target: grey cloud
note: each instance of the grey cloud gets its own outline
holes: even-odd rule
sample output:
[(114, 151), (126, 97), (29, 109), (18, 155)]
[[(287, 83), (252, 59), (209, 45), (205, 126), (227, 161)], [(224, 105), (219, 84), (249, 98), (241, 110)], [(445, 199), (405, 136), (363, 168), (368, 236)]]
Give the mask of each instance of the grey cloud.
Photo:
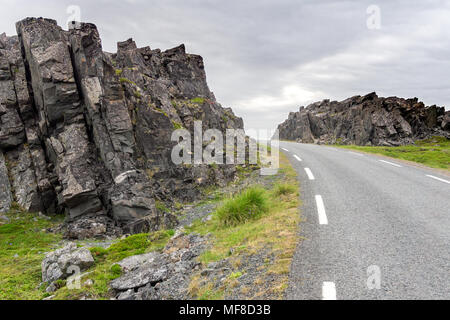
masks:
[[(345, 1), (291, 0), (218, 1), (204, 0), (177, 1), (171, 0), (146, 1), (140, 0), (116, 1), (21, 1), (1, 0), (2, 14), (0, 21), (0, 30), (14, 34), (14, 22), (26, 16), (42, 16), (55, 18), (62, 26), (67, 19), (66, 7), (74, 3), (81, 8), (82, 20), (96, 23), (101, 33), (105, 50), (116, 51), (116, 42), (132, 37), (142, 46), (166, 49), (185, 42), (188, 51), (204, 56), (210, 88), (223, 105), (232, 107), (245, 121), (246, 128), (273, 128), (301, 105), (325, 98), (340, 100), (353, 95), (375, 91), (384, 96), (418, 97), (426, 103), (450, 106), (450, 90), (447, 77), (450, 64), (450, 26), (448, 20), (450, 13), (450, 1), (429, 0), (371, 1), (349, 0)], [(373, 3), (381, 8), (381, 30), (370, 30), (366, 27), (367, 7)]]

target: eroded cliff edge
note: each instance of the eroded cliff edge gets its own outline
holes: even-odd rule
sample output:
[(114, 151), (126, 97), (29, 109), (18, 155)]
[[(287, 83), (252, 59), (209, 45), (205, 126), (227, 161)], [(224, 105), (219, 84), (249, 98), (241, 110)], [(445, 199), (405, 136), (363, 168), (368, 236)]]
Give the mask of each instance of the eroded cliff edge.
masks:
[(280, 140), (291, 140), (306, 143), (371, 145), (394, 146), (410, 144), (419, 139), (424, 139), (434, 135), (450, 138), (450, 111), (445, 111), (445, 107), (426, 106), (416, 98), (406, 99), (395, 97), (384, 98), (378, 97), (376, 93), (371, 93), (364, 96), (355, 96), (339, 102), (335, 101), (325, 100), (311, 104), (306, 107), (300, 107), (299, 111), (290, 113), (288, 119), (278, 126)]
[(97, 237), (116, 232), (135, 233), (169, 227), (174, 223), (174, 218), (170, 213), (157, 209), (155, 202), (191, 201), (198, 196), (200, 187), (212, 184), (222, 185), (234, 178), (237, 169), (232, 165), (210, 166), (205, 165), (187, 166), (175, 166), (171, 160), (171, 150), (175, 143), (171, 141), (171, 134), (174, 129), (183, 127), (193, 132), (194, 121), (202, 120), (203, 129), (212, 128), (224, 131), (228, 128), (243, 128), (243, 120), (235, 116), (231, 109), (222, 107), (207, 86), (203, 62), (200, 56), (186, 53), (184, 45), (165, 51), (148, 47), (138, 48), (132, 39), (118, 43), (116, 54), (103, 52), (99, 34), (95, 25), (84, 23), (68, 31), (62, 30), (53, 19), (28, 18), (16, 23), (17, 36), (0, 35), (0, 212), (8, 210), (14, 201), (28, 211), (51, 213), (66, 213), (69, 223), (65, 235), (70, 238)]

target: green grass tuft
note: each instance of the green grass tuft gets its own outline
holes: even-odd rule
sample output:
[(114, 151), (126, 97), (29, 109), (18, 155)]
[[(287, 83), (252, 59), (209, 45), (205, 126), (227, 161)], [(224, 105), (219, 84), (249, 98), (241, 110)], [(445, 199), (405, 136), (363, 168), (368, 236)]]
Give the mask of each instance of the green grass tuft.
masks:
[(298, 188), (296, 185), (287, 183), (279, 183), (275, 185), (274, 188), (273, 192), (275, 196), (278, 196), (292, 194), (297, 192)]
[(193, 103), (199, 104), (203, 104), (205, 102), (205, 98), (197, 97), (190, 100)]
[(166, 207), (166, 206), (162, 201), (158, 201), (158, 199), (155, 204), (158, 211), (163, 212), (161, 213), (165, 213), (170, 212), (170, 209)]
[(122, 275), (122, 271), (121, 267), (117, 264), (115, 264), (111, 266), (110, 270), (113, 276), (117, 278), (121, 276)]
[(183, 129), (183, 125), (177, 122), (172, 120), (172, 122), (174, 129), (178, 130), (179, 129)]
[(222, 206), (217, 209), (216, 215), (221, 224), (225, 226), (232, 226), (237, 225), (258, 217), (263, 213), (268, 211), (268, 198), (267, 191), (260, 187), (256, 186), (248, 189), (242, 192), (234, 198), (226, 199)]

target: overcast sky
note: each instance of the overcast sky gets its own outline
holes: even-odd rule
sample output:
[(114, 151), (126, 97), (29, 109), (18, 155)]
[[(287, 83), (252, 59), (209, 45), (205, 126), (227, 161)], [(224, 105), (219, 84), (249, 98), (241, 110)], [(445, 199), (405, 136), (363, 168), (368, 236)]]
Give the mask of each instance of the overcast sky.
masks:
[(116, 42), (133, 37), (139, 46), (167, 49), (184, 43), (188, 52), (203, 55), (209, 86), (223, 106), (232, 107), (236, 114), (244, 118), (246, 129), (273, 129), (286, 118), (289, 112), (298, 110), (299, 106), (323, 99), (341, 100), (354, 95), (361, 95), (375, 91), (381, 96), (417, 97), (428, 105), (436, 104), (450, 109), (450, 0), (388, 0), (384, 1), (342, 0), (252, 0), (178, 0), (145, 0), (47, 1), (0, 0), (0, 33), (15, 34), (15, 22), (29, 16), (55, 18), (64, 29), (70, 16), (70, 5), (79, 5), (82, 21), (96, 23), (101, 35), (105, 51), (116, 52)]

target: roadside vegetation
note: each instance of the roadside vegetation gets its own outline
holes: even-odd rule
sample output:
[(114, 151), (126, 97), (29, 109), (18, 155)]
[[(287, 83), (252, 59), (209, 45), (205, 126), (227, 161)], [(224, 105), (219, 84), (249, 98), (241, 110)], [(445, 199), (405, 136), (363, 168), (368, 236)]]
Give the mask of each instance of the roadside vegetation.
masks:
[[(255, 280), (255, 284), (260, 290), (255, 299), (269, 292), (273, 297), (282, 298), (287, 285), (290, 264), (298, 241), (298, 226), (300, 219), (298, 211), (299, 195), (296, 173), (285, 156), (280, 154), (280, 171), (269, 186), (251, 185), (233, 195), (225, 195), (217, 188), (209, 190), (209, 200), (200, 201), (198, 205), (208, 202), (217, 204), (217, 208), (209, 221), (196, 220), (186, 231), (212, 235), (210, 248), (198, 258), (204, 266), (211, 262), (229, 258), (234, 267), (224, 287), (217, 289), (207, 283), (200, 286), (199, 275), (193, 278), (189, 291), (195, 299), (222, 299), (228, 291), (232, 289), (246, 271), (240, 269), (241, 263), (250, 255), (266, 250), (274, 258), (263, 262), (265, 275), (276, 275), (275, 280), (269, 284), (261, 277)], [(41, 263), (47, 253), (63, 246), (66, 242), (59, 233), (48, 232), (48, 229), (58, 226), (63, 220), (62, 216), (50, 218), (38, 214), (27, 213), (16, 204), (5, 215), (10, 221), (0, 223), (0, 300), (25, 299), (38, 300), (54, 295), (53, 300), (78, 299), (82, 298), (97, 299), (109, 299), (111, 295), (109, 289), (109, 282), (122, 275), (121, 269), (116, 263), (127, 257), (154, 251), (161, 251), (174, 234), (174, 229), (134, 235), (111, 241), (100, 241), (94, 240), (76, 241), (79, 246), (88, 246), (96, 263), (80, 277), (81, 289), (68, 289), (65, 280), (60, 280), (56, 283), (58, 290), (52, 293), (45, 292), (46, 285), (41, 283)], [(239, 169), (240, 181), (253, 170), (249, 167)], [(158, 202), (158, 209), (164, 211), (169, 210), (163, 204)]]
[[(90, 299), (102, 300), (110, 298), (108, 282), (121, 276), (122, 272), (120, 266), (116, 263), (127, 257), (147, 253), (153, 251), (159, 251), (163, 249), (169, 240), (174, 234), (174, 230), (164, 230), (156, 232), (136, 234), (126, 237), (115, 242), (107, 248), (99, 247), (91, 247), (90, 249), (95, 261), (95, 265), (81, 276), (81, 289), (69, 289), (65, 285), (55, 293), (54, 300), (69, 300), (78, 299), (82, 297), (87, 297)], [(88, 278), (94, 281), (89, 286), (85, 283)]]
[(414, 145), (394, 147), (374, 146), (339, 145), (339, 147), (365, 152), (379, 154), (391, 157), (419, 163), (430, 167), (442, 169), (450, 170), (450, 140), (443, 137), (433, 137), (428, 139), (416, 141)]
[[(81, 289), (67, 289), (65, 281), (60, 281), (56, 284), (61, 288), (54, 293), (45, 292), (46, 285), (40, 285), (42, 281), (41, 268), (41, 262), (45, 257), (45, 253), (52, 251), (64, 245), (61, 234), (48, 232), (45, 229), (55, 227), (62, 222), (63, 217), (55, 217), (49, 220), (37, 214), (25, 212), (16, 204), (5, 215), (11, 221), (0, 226), (0, 300), (39, 300), (54, 294), (54, 299), (78, 299), (83, 296), (95, 299), (109, 299), (108, 283), (121, 275), (121, 268), (115, 263), (129, 256), (160, 250), (165, 246), (170, 237), (174, 235), (174, 230), (166, 230), (149, 233), (138, 234), (114, 241), (108, 248), (98, 247), (89, 248), (95, 260), (94, 266), (85, 272), (81, 279)], [(94, 280), (90, 286), (83, 283), (88, 279)], [(83, 241), (78, 243), (83, 246)]]
[(252, 186), (238, 194), (223, 200), (222, 205), (218, 207), (211, 220), (206, 222), (197, 221), (189, 228), (189, 232), (197, 232), (204, 235), (210, 233), (213, 238), (212, 246), (199, 257), (204, 266), (228, 258), (234, 266), (233, 272), (227, 280), (227, 285), (217, 288), (210, 282), (205, 282), (200, 274), (191, 279), (190, 294), (199, 299), (223, 299), (237, 283), (245, 270), (240, 270), (242, 259), (262, 251), (269, 251), (274, 255), (274, 259), (265, 263), (263, 273), (267, 275), (277, 275), (276, 280), (268, 283), (261, 277), (256, 279), (254, 284), (258, 291), (252, 298), (257, 299), (268, 294), (279, 299), (283, 298), (284, 292), (287, 287), (291, 261), (297, 244), (299, 240), (298, 227), (300, 216), (298, 211), (299, 201), (299, 190), (295, 171), (284, 154), (280, 153), (280, 169), (274, 185), (269, 189), (265, 189), (261, 186)]
[(9, 300), (13, 299), (17, 300), (42, 299), (45, 295), (45, 286), (39, 287), (41, 280), (41, 262), (45, 256), (44, 253), (52, 250), (57, 246), (61, 239), (61, 235), (45, 232), (45, 229), (55, 226), (62, 221), (59, 217), (49, 220), (42, 218), (38, 214), (26, 213), (16, 204), (13, 205), (9, 212), (4, 214), (10, 221), (0, 226), (0, 300)]

